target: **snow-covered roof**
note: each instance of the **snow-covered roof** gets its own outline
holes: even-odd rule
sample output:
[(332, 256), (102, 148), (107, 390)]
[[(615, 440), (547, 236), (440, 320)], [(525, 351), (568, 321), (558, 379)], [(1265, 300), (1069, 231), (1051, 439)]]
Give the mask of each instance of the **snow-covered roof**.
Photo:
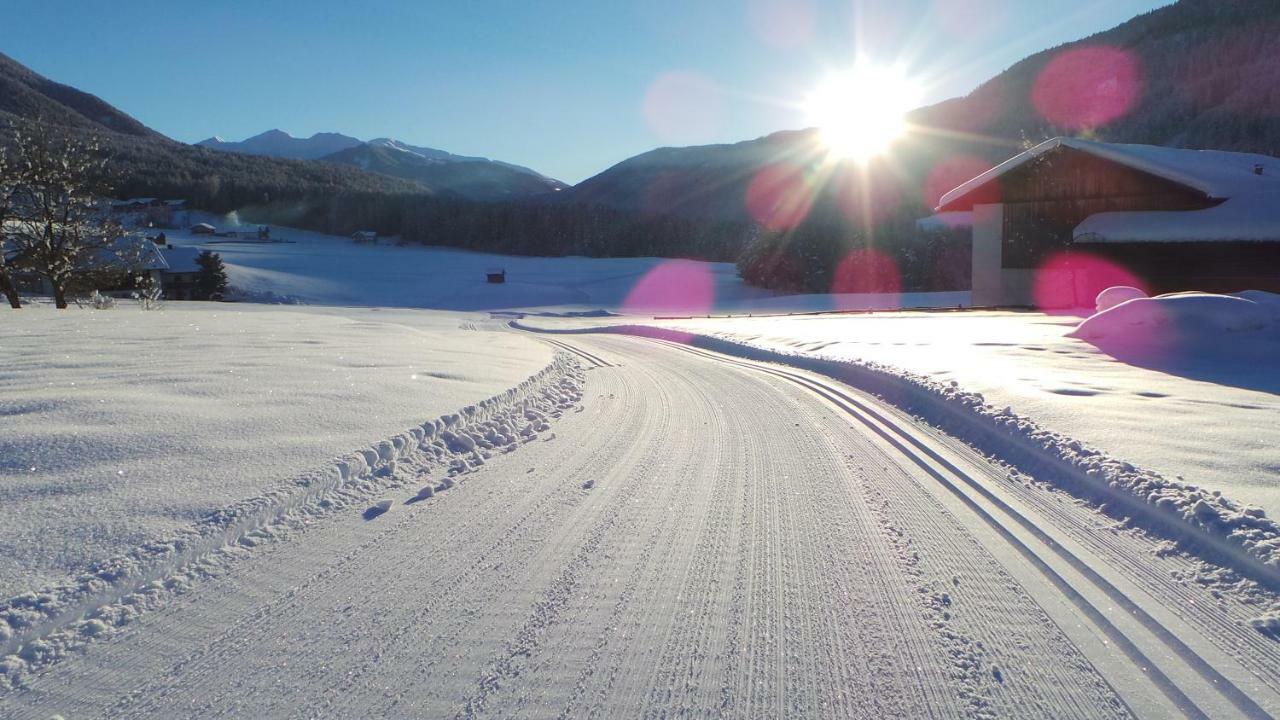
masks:
[(192, 229), (198, 228), (202, 228), (212, 230), (217, 229), (212, 225), (208, 223), (201, 222), (196, 224), (192, 226)]
[(142, 198), (132, 198), (112, 201), (111, 205), (118, 207), (134, 205), (149, 205), (156, 202), (158, 198), (150, 197), (146, 197)]
[(105, 270), (111, 268), (126, 268), (131, 271), (168, 270), (168, 264), (155, 243), (143, 236), (130, 234), (122, 236), (105, 245), (80, 255), (80, 261), (85, 270)]
[(1100, 213), (1086, 218), (1073, 232), (1074, 240), (1081, 242), (1125, 242), (1280, 241), (1280, 192), (1257, 192), (1233, 197), (1212, 208), (1191, 211), (1125, 212)]
[[(939, 199), (938, 209), (950, 206), (978, 188), (1044, 154), (1062, 147), (1068, 147), (1148, 173), (1202, 192), (1208, 197), (1222, 199), (1255, 192), (1280, 192), (1280, 158), (1257, 154), (1210, 150), (1197, 150), (1133, 144), (1104, 143), (1080, 139), (1059, 137), (1037, 145), (949, 191)], [(1255, 168), (1262, 165), (1262, 174), (1256, 174)]]
[(202, 252), (198, 247), (182, 246), (172, 246), (164, 248), (160, 248), (160, 252), (167, 264), (168, 272), (179, 273), (194, 273), (200, 271), (200, 267), (196, 262), (196, 258)]

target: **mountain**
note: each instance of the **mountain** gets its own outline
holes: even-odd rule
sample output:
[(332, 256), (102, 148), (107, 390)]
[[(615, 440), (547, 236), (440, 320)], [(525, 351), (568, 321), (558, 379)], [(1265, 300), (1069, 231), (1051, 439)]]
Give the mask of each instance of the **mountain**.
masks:
[[(630, 158), (558, 195), (558, 201), (721, 219), (771, 221), (780, 205), (799, 203), (806, 210), (835, 212), (836, 195), (848, 189), (848, 179), (892, 199), (877, 212), (902, 216), (926, 212), (942, 191), (1019, 152), (1025, 143), (1060, 135), (1084, 135), (1098, 140), (1245, 151), (1280, 156), (1280, 3), (1275, 0), (1181, 0), (1088, 38), (1029, 56), (967, 95), (914, 111), (908, 120), (918, 129), (889, 156), (865, 171), (838, 168), (828, 177), (843, 180), (804, 190), (812, 196), (787, 200), (798, 184), (812, 185), (822, 151), (815, 130), (783, 132), (736, 144), (659, 149)], [(1079, 100), (1093, 93), (1096, 103), (1084, 106)]]
[(157, 138), (161, 136), (138, 121), (95, 96), (45, 78), (0, 52), (0, 117), (42, 119), (48, 123), (85, 131), (104, 131), (143, 138)]
[(96, 135), (111, 157), (115, 194), (187, 199), (196, 207), (219, 212), (249, 207), (286, 206), (299, 214), (322, 212), (324, 206), (339, 194), (359, 193), (390, 196), (424, 195), (421, 185), (337, 164), (218, 152), (173, 141), (97, 97), (43, 77), (9, 57), (0, 54), (0, 146), (5, 144), (10, 124), (21, 127), (42, 124), (79, 136)]
[(322, 158), (329, 162), (351, 165), (373, 172), (414, 181), (433, 193), (451, 194), (465, 199), (488, 201), (526, 198), (560, 190), (567, 185), (522, 167), (481, 158), (458, 156), (443, 151), (406, 145), (393, 140), (382, 138), (337, 152)]
[(317, 133), (308, 138), (296, 138), (285, 132), (278, 129), (273, 129), (242, 141), (226, 141), (217, 136), (195, 143), (199, 146), (220, 151), (294, 159), (314, 160), (362, 144), (358, 139), (337, 133)]
[(308, 138), (296, 138), (280, 130), (270, 130), (243, 141), (230, 143), (216, 136), (202, 141), (196, 145), (219, 151), (286, 158), (318, 160), (352, 166), (371, 172), (411, 181), (429, 192), (482, 201), (525, 198), (560, 190), (568, 186), (525, 167), (478, 157), (457, 155), (438, 149), (411, 145), (391, 138), (378, 138), (365, 142), (353, 137), (336, 133), (318, 133)]

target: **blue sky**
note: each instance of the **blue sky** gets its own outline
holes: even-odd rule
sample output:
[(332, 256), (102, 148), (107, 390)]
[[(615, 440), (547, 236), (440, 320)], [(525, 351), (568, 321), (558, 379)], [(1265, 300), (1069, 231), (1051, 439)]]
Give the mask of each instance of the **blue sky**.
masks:
[(873, 61), (903, 63), (925, 83), (927, 102), (962, 94), (1030, 53), (1100, 31), (1167, 2), (1159, 0), (655, 0), (626, 4), (609, 0), (415, 2), (394, 0), (284, 2), (227, 0), (91, 3), (63, 0), (3, 0), (6, 26), (23, 30), (5, 33), (0, 50), (51, 78), (96, 94), (160, 132), (189, 143), (214, 134), (237, 140), (276, 126), (297, 136), (333, 130), (365, 138), (384, 136), (470, 155), (483, 155), (529, 166), (569, 182), (577, 182), (623, 159), (656, 146), (738, 141), (805, 124), (802, 99), (828, 72), (848, 66), (860, 53)]

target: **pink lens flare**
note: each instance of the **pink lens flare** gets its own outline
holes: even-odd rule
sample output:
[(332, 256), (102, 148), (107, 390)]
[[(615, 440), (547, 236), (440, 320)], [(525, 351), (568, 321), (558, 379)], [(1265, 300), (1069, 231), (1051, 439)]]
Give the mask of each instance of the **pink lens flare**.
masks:
[(779, 163), (763, 167), (752, 179), (747, 188), (745, 201), (746, 209), (753, 219), (768, 229), (776, 231), (792, 229), (806, 218), (813, 204), (815, 191), (809, 173), (802, 167), (786, 163)]
[(853, 250), (836, 266), (830, 291), (834, 294), (865, 294), (888, 295), (887, 302), (876, 302), (868, 306), (858, 298), (834, 299), (838, 309), (866, 309), (872, 307), (896, 306), (902, 288), (901, 274), (895, 261), (886, 253), (875, 248)]
[(1080, 310), (1092, 311), (1098, 294), (1106, 288), (1116, 286), (1128, 286), (1146, 290), (1145, 283), (1131, 271), (1113, 261), (1086, 253), (1071, 251), (1063, 251), (1052, 256), (1036, 270), (1033, 288), (1034, 303), (1039, 310), (1051, 313), (1067, 313)]
[(669, 260), (661, 263), (649, 270), (628, 293), (622, 304), (624, 312), (639, 314), (656, 313), (686, 315), (704, 315), (710, 313), (715, 301), (715, 283), (707, 264), (688, 260)]
[(691, 144), (710, 140), (721, 125), (722, 109), (721, 95), (710, 78), (699, 73), (684, 71), (671, 71), (657, 77), (647, 90), (643, 103), (644, 114), (650, 128), (663, 142)]
[(1141, 72), (1136, 58), (1129, 51), (1107, 46), (1088, 46), (1062, 52), (1052, 59), (1040, 73), (1032, 90), (1033, 104), (1042, 117), (1057, 126), (1070, 131), (1099, 127), (1124, 116), (1138, 103), (1142, 89)]
[(815, 12), (813, 4), (810, 0), (750, 0), (748, 7), (748, 15), (750, 23), (757, 35), (768, 45), (783, 49), (799, 47), (808, 43), (813, 38), (815, 23)]

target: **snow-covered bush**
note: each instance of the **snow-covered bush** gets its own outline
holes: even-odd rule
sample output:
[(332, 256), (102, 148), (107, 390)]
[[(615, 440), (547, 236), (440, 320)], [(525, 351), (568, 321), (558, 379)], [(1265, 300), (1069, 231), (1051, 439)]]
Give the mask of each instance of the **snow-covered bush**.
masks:
[(1129, 286), (1112, 286), (1101, 291), (1096, 298), (1096, 312), (1102, 312), (1129, 300), (1148, 297), (1146, 293), (1140, 289)]
[(138, 301), (139, 305), (142, 310), (155, 310), (160, 308), (160, 302), (162, 295), (162, 289), (158, 286), (152, 286), (134, 292), (133, 297)]
[(113, 297), (101, 294), (99, 291), (95, 290), (90, 294), (90, 303), (93, 308), (97, 310), (113, 309), (115, 305), (115, 300)]

